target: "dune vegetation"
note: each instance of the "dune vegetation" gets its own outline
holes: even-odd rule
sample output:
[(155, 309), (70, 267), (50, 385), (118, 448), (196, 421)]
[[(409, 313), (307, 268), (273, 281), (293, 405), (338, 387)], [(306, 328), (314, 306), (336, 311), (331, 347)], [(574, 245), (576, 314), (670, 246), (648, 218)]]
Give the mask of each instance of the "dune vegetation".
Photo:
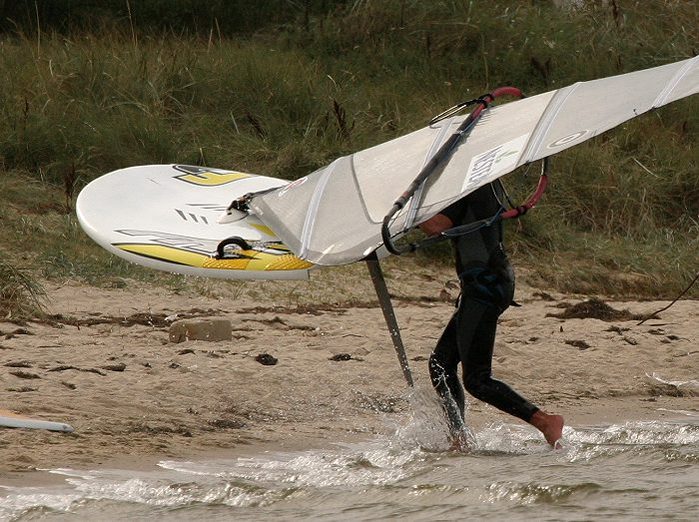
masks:
[[(579, 7), (558, 7), (554, 1), (414, 0), (311, 0), (255, 2), (126, 0), (92, 3), (66, 0), (62, 2), (24, 1), (0, 4), (0, 70), (6, 80), (0, 92), (0, 214), (3, 263), (15, 268), (0, 271), (3, 283), (38, 290), (16, 275), (31, 273), (36, 278), (74, 278), (94, 285), (113, 275), (148, 279), (156, 276), (106, 255), (79, 230), (73, 205), (80, 188), (99, 175), (118, 168), (147, 163), (184, 163), (228, 168), (290, 179), (298, 178), (344, 154), (374, 145), (425, 125), (432, 116), (459, 101), (474, 98), (502, 84), (516, 85), (532, 95), (572, 83), (659, 65), (695, 56), (699, 39), (699, 14), (692, 2), (673, 0), (622, 0), (571, 2)], [(680, 292), (699, 270), (699, 98), (694, 96), (637, 119), (554, 158), (551, 186), (539, 208), (508, 228), (509, 248), (517, 265), (526, 267), (533, 282), (566, 291), (666, 298)], [(537, 181), (533, 174), (513, 173), (505, 179), (513, 194), (523, 197)], [(447, 258), (441, 248), (436, 254), (421, 253), (419, 263)], [(609, 92), (610, 97), (624, 97), (624, 92)]]

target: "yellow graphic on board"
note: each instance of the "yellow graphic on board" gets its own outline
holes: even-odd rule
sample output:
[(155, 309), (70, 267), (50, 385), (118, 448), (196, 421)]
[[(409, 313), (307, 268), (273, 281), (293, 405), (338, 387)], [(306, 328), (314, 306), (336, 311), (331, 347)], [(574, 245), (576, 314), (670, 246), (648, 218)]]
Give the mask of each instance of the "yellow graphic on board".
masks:
[(200, 268), (211, 269), (261, 271), (300, 270), (312, 268), (312, 264), (289, 253), (276, 254), (254, 250), (254, 249), (237, 251), (237, 257), (219, 259), (211, 256), (163, 245), (141, 244), (119, 244), (113, 245), (124, 251), (167, 262)]
[(252, 175), (235, 171), (219, 172), (203, 170), (196, 172), (191, 172), (176, 176), (174, 177), (176, 178), (189, 183), (201, 186), (218, 186), (233, 182), (242, 179), (253, 177)]
[[(276, 236), (276, 235), (272, 230), (272, 229), (267, 226), (262, 224), (250, 223), (249, 223), (251, 226), (264, 234), (271, 236)], [(281, 246), (285, 249), (287, 249), (287, 247), (286, 247), (280, 243), (275, 244)], [(278, 246), (274, 246), (275, 249)]]

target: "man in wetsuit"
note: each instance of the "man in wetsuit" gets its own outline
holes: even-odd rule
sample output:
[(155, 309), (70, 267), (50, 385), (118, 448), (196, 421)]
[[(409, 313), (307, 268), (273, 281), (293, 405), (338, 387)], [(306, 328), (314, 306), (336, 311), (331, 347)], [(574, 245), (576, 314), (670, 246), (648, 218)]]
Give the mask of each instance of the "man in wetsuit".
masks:
[[(498, 317), (506, 310), (512, 301), (514, 292), (514, 274), (502, 245), (502, 223), (498, 220), (497, 224), (487, 225), (473, 232), (456, 237), (453, 242), (456, 260), (456, 269), (461, 283), (461, 293), (456, 310), (438, 342), (429, 362), (429, 370), (433, 385), (444, 402), (444, 407), (456, 444), (459, 444), (464, 412), (464, 393), (457, 374), (457, 365), (461, 361), (464, 386), (471, 395), (527, 422), (539, 429), (552, 447), (562, 437), (563, 417), (547, 414), (518, 394), (504, 383), (492, 378), (491, 374), (494, 343)], [(431, 237), (455, 226), (472, 223), (493, 217), (501, 207), (501, 187), (497, 181), (477, 189), (419, 226)]]

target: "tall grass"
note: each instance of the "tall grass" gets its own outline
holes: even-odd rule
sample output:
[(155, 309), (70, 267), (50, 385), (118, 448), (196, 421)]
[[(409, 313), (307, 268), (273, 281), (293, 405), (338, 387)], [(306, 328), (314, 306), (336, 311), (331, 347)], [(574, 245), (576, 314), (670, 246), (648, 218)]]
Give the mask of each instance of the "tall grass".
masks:
[[(458, 101), (475, 97), (500, 84), (514, 84), (533, 94), (584, 80), (653, 66), (693, 56), (699, 35), (699, 15), (692, 2), (590, 1), (584, 9), (561, 10), (544, 1), (393, 0), (357, 2), (287, 3), (297, 7), (271, 25), (251, 12), (245, 36), (231, 36), (231, 25), (215, 31), (215, 8), (207, 29), (173, 14), (166, 27), (147, 28), (141, 13), (100, 21), (100, 30), (22, 30), (0, 37), (0, 70), (9, 81), (0, 92), (0, 175), (22, 180), (27, 189), (14, 188), (0, 210), (13, 224), (0, 233), (29, 248), (19, 230), (33, 227), (28, 237), (48, 237), (38, 256), (66, 270), (70, 258), (97, 256), (72, 250), (69, 257), (50, 257), (51, 245), (80, 242), (80, 233), (71, 231), (72, 196), (88, 181), (108, 171), (135, 164), (182, 162), (232, 168), (290, 179), (300, 177), (343, 154), (376, 144), (424, 125), (431, 116)], [(642, 117), (555, 158), (552, 186), (539, 209), (511, 229), (517, 259), (533, 266), (539, 276), (568, 289), (601, 288), (636, 293), (672, 293), (695, 271), (699, 215), (699, 175), (696, 143), (699, 126), (699, 102), (695, 97)], [(507, 177), (514, 192), (522, 195), (534, 181), (516, 174)], [(44, 215), (26, 214), (39, 190), (46, 190)], [(603, 280), (626, 270), (640, 276), (614, 286)], [(13, 217), (19, 208), (25, 222)]]
[(3, 256), (0, 260), (0, 316), (4, 320), (16, 321), (24, 319), (29, 316), (35, 315), (41, 311), (45, 294), (44, 288), (28, 270), (19, 268)]
[(65, 34), (88, 31), (101, 31), (124, 27), (134, 32), (158, 30), (172, 32), (176, 34), (195, 34), (207, 36), (228, 37), (251, 32), (284, 23), (297, 22), (305, 25), (310, 16), (332, 9), (335, 5), (346, 3), (341, 0), (267, 0), (256, 2), (241, 0), (144, 0), (14, 0), (0, 2), (0, 31), (20, 31), (33, 34), (41, 31)]

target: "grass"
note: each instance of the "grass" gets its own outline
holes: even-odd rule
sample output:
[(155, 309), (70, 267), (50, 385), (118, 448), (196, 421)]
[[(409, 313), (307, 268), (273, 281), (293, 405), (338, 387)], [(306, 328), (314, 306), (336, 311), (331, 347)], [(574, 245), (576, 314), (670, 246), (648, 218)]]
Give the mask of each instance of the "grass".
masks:
[(21, 321), (27, 317), (41, 313), (44, 299), (46, 294), (42, 284), (25, 269), (19, 267), (5, 259), (0, 259), (0, 316), (5, 320)]
[[(177, 286), (176, 279), (125, 264), (98, 249), (78, 228), (73, 210), (74, 198), (83, 185), (103, 173), (130, 165), (177, 162), (224, 167), (290, 179), (298, 178), (344, 154), (379, 143), (419, 127), (444, 108), (503, 84), (514, 84), (533, 94), (583, 80), (654, 66), (692, 56), (699, 36), (699, 15), (689, 2), (591, 2), (585, 10), (560, 10), (546, 2), (453, 0), (434, 2), (390, 0), (383, 2), (329, 2), (325, 7), (277, 19), (278, 25), (263, 24), (236, 34), (174, 17), (165, 30), (130, 24), (128, 18), (116, 18), (92, 31), (27, 31), (0, 35), (0, 70), (9, 81), (0, 92), (0, 214), (5, 224), (0, 234), (8, 259), (19, 259), (36, 277), (80, 279), (94, 285), (129, 277)], [(695, 273), (699, 219), (699, 159), (696, 144), (699, 127), (699, 101), (695, 96), (639, 118), (554, 159), (552, 185), (539, 208), (517, 224), (508, 224), (511, 251), (517, 264), (530, 266), (533, 279), (569, 291), (664, 297), (680, 291)], [(515, 174), (506, 178), (514, 193), (523, 196), (535, 180)], [(436, 258), (449, 258), (442, 248)]]

